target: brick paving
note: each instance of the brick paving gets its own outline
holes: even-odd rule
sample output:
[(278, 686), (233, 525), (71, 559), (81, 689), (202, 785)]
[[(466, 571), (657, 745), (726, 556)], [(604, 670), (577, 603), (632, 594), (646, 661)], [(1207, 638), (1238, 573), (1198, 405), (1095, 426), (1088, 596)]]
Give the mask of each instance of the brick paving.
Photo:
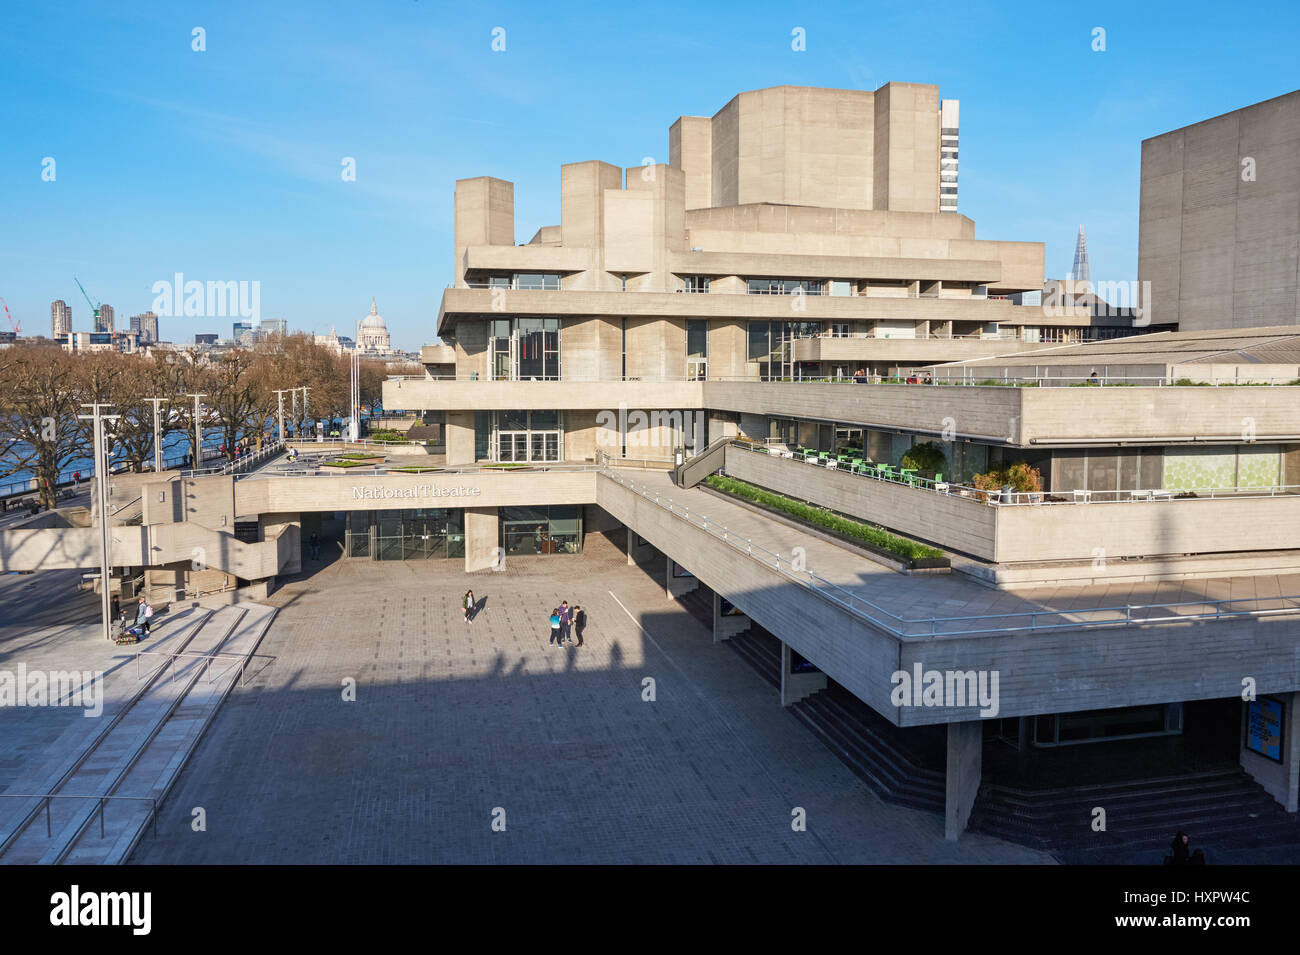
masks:
[[(144, 836), (133, 863), (977, 863), (1051, 862), (1047, 855), (976, 834), (945, 843), (940, 817), (882, 803), (778, 703), (777, 693), (664, 592), (659, 578), (612, 558), (589, 555), (514, 559), (505, 573), (464, 574), (459, 561), (388, 563), (340, 560), (288, 585), (270, 599), (282, 609), (259, 650), (278, 659), (248, 686), (234, 690), (185, 769), (159, 819), (159, 834)], [(584, 648), (547, 649), (549, 611), (562, 597), (583, 604), (591, 615)], [(472, 626), (462, 623), (458, 601), (468, 585), (487, 603)], [(791, 830), (793, 808), (807, 810), (807, 832)], [(191, 831), (192, 809), (206, 810), (207, 831)], [(643, 678), (655, 679), (656, 701), (642, 701)], [(344, 679), (356, 680), (356, 703), (342, 700)], [(493, 812), (504, 809), (505, 832), (493, 832)]]

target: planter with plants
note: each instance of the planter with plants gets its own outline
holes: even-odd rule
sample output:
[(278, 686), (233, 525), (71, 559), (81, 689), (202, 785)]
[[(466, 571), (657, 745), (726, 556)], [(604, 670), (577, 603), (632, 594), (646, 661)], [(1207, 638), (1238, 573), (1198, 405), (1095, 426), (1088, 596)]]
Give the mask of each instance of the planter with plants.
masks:
[(852, 519), (820, 507), (726, 476), (712, 475), (704, 483), (716, 491), (745, 501), (761, 509), (796, 520), (859, 547), (903, 563), (909, 569), (926, 569), (949, 568), (951, 563), (942, 550), (895, 535), (881, 527)]
[(998, 500), (1003, 488), (1008, 486), (1016, 493), (1030, 495), (1029, 499), (1031, 503), (1041, 503), (1043, 490), (1041, 472), (1021, 460), (1006, 466), (973, 476), (972, 483), (977, 490), (977, 497), (985, 502)]
[(403, 466), (401, 467), (393, 467), (387, 469), (389, 473), (404, 473), (419, 474), (435, 472), (439, 472), (445, 469), (440, 467), (420, 466)]
[(323, 462), (320, 466), (323, 468), (336, 468), (340, 469), (363, 468), (376, 468), (376, 462), (367, 460), (354, 460), (356, 459), (344, 460), (343, 459)]

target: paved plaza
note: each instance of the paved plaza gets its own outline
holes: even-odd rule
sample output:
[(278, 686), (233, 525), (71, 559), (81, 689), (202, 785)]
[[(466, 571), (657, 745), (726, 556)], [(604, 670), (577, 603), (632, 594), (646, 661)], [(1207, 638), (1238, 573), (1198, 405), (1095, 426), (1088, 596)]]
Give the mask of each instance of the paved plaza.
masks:
[[(678, 604), (666, 599), (660, 581), (616, 556), (515, 559), (506, 572), (464, 575), (459, 562), (336, 562), (286, 585), (270, 599), (282, 609), (258, 652), (277, 658), (250, 685), (234, 690), (182, 774), (160, 816), (157, 837), (147, 833), (132, 858), (135, 863), (932, 863), (1051, 862), (1047, 855), (975, 834), (945, 843), (941, 817), (884, 804), (780, 706), (775, 691)], [(591, 618), (583, 648), (547, 649), (549, 610), (565, 597), (586, 607)], [(485, 605), (470, 627), (461, 622), (460, 599), (469, 584)], [(807, 831), (791, 829), (795, 807), (806, 810)], [(206, 832), (191, 830), (194, 808), (206, 813)], [(644, 679), (654, 679), (655, 701), (642, 700)], [(355, 680), (356, 702), (343, 700), (347, 680)]]

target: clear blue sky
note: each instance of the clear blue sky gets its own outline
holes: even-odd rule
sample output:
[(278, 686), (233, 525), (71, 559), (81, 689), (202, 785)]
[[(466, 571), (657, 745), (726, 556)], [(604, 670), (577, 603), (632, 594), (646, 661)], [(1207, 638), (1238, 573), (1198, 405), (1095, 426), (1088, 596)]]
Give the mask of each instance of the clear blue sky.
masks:
[[(1094, 279), (1130, 280), (1136, 275), (1140, 144), (1145, 138), (1300, 87), (1300, 3), (889, 4), (791, 3), (438, 4), (424, 0), (269, 2), (6, 4), (0, 41), (0, 224), (0, 293), (27, 331), (49, 334), (49, 301), (60, 297), (74, 307), (74, 328), (87, 331), (91, 315), (72, 278), (116, 309), (118, 325), (151, 305), (153, 283), (183, 271), (187, 279), (260, 281), (263, 317), (286, 317), (291, 328), (348, 333), (375, 295), (399, 348), (430, 341), (441, 292), (450, 279), (452, 196), (455, 178), (491, 175), (515, 181), (517, 242), (559, 219), (559, 165), (594, 158), (629, 167), (649, 156), (667, 162), (667, 128), (679, 114), (710, 115), (741, 90), (784, 84), (873, 89), (890, 80), (931, 83), (962, 104), (960, 211), (974, 219), (978, 237), (1045, 242), (1048, 277), (1068, 272), (1077, 224), (1087, 224)], [(189, 342), (196, 330), (229, 333), (229, 323), (179, 317), (163, 321), (163, 338)], [(342, 157), (356, 158), (357, 181), (341, 181)], [(792, 28), (806, 29), (807, 51), (791, 51)], [(491, 51), (492, 29), (506, 29), (506, 52)], [(206, 30), (206, 52), (191, 51), (193, 27)], [(41, 181), (42, 159), (56, 159), (56, 181)], [(1092, 51), (1092, 29), (1106, 29), (1106, 52)]]

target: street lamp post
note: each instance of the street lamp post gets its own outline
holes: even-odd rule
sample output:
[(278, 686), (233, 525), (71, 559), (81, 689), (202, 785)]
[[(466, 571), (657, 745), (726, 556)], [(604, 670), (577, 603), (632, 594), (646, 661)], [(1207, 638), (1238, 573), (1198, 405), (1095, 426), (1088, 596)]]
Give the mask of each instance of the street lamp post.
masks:
[(360, 335), (361, 321), (357, 320), (356, 335), (350, 358), (351, 420), (349, 427), (349, 436), (351, 441), (355, 442), (359, 440), (360, 388)]
[(278, 404), (277, 415), (279, 440), (283, 443), (285, 440), (284, 417), (284, 408), (283, 395), (289, 391), (289, 389), (279, 389), (274, 391), (277, 395)]
[(170, 399), (155, 397), (144, 399), (153, 405), (154, 446), (154, 470), (155, 474), (161, 473), (163, 461), (162, 456), (160, 410), (160, 403), (171, 401)]
[(111, 546), (108, 519), (108, 486), (107, 482), (108, 460), (104, 420), (117, 420), (120, 415), (104, 415), (100, 409), (111, 407), (108, 403), (82, 404), (94, 410), (91, 414), (79, 415), (81, 419), (93, 419), (93, 430), (94, 450), (93, 464), (96, 481), (96, 496), (100, 518), (101, 574), (101, 615), (106, 639), (112, 639), (111, 606), (109, 583), (111, 568)]
[(206, 397), (206, 393), (189, 393), (188, 397), (194, 398), (195, 459), (192, 466), (195, 471), (200, 470), (202, 465), (202, 434), (200, 401), (201, 397)]

